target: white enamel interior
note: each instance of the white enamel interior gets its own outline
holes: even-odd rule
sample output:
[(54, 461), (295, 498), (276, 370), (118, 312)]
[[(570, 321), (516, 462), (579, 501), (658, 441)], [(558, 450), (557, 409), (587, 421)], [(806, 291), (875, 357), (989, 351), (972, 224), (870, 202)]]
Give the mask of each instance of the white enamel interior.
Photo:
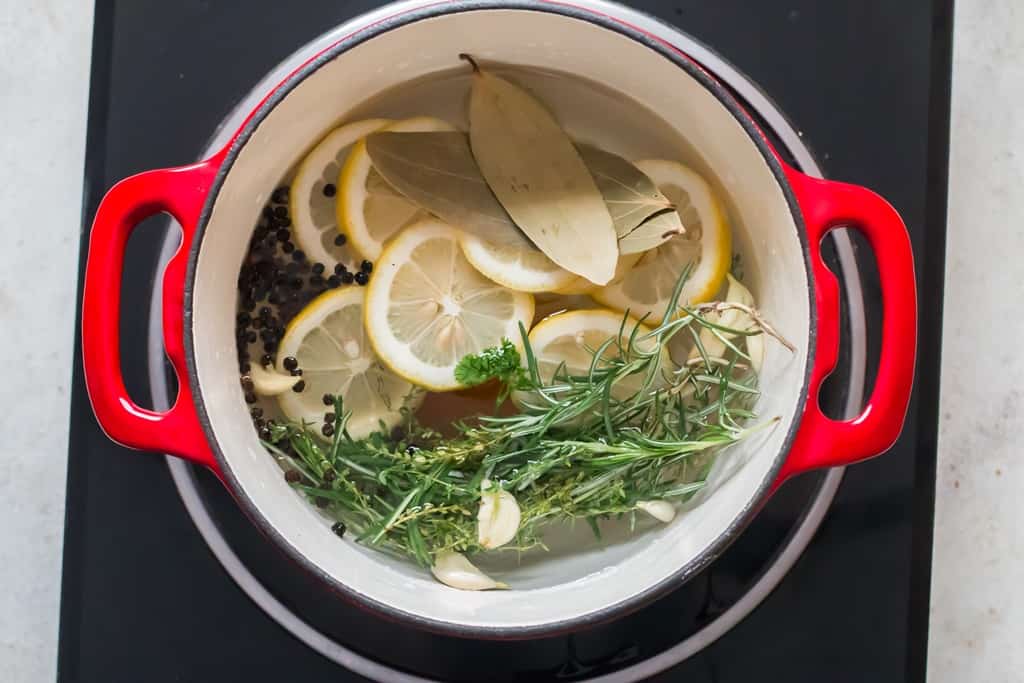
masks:
[[(701, 556), (742, 515), (766, 480), (797, 415), (806, 366), (810, 318), (807, 274), (794, 220), (779, 184), (745, 130), (709, 91), (668, 59), (628, 37), (576, 18), (536, 11), (486, 9), (422, 19), (374, 37), (325, 64), (278, 103), (246, 143), (220, 189), (200, 248), (194, 288), (192, 336), (200, 391), (212, 431), (238, 486), (284, 542), (350, 591), (423, 620), (458, 627), (504, 629), (533, 628), (592, 615), (645, 591)], [(474, 593), (455, 591), (434, 581), (426, 571), (336, 538), (318, 512), (287, 487), (277, 466), (258, 443), (237, 380), (234, 335), (235, 284), (252, 226), (270, 192), (304, 152), (336, 123), (345, 120), (366, 101), (401, 83), (457, 66), (457, 52), (468, 52), (482, 59), (577, 74), (645, 105), (687, 141), (679, 150), (665, 150), (664, 156), (679, 155), (707, 176), (726, 198), (747, 279), (764, 313), (799, 349), (795, 355), (770, 342), (762, 376), (764, 395), (756, 408), (760, 415), (781, 417), (777, 427), (731, 450), (717, 461), (710, 490), (671, 523), (634, 536), (612, 533), (602, 545), (582, 541), (586, 547), (499, 565), (493, 573), (515, 590)], [(573, 118), (571, 100), (550, 104), (560, 118)]]

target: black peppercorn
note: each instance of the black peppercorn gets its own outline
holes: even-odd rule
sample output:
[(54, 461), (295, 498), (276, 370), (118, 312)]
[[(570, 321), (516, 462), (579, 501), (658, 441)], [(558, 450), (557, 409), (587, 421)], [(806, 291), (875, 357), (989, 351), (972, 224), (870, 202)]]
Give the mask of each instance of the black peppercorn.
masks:
[(279, 204), (287, 204), (289, 197), (289, 188), (282, 186), (275, 189), (271, 196), (272, 201)]
[(330, 437), (333, 436), (335, 430), (332, 424), (324, 424), (321, 429), (321, 433), (326, 437)]
[(288, 356), (283, 359), (283, 367), (287, 370), (295, 370), (298, 366), (298, 362), (296, 358), (292, 356)]
[(292, 390), (296, 393), (300, 393), (305, 390), (306, 384), (304, 380), (300, 380), (293, 385)]
[(278, 345), (276, 341), (271, 340), (264, 343), (263, 348), (266, 353), (273, 353), (277, 351)]
[(343, 234), (338, 234), (334, 239), (334, 245), (339, 247), (345, 245), (347, 241), (347, 237)]
[(251, 392), (254, 391), (254, 386), (253, 381), (249, 375), (243, 375), (240, 380), (242, 388), (247, 392)]
[(330, 505), (330, 501), (328, 499), (321, 497), (316, 498), (316, 503), (317, 507), (321, 508), (325, 508)]
[(334, 197), (336, 193), (336, 185), (329, 183), (323, 187), (323, 194), (327, 197)]
[(257, 332), (252, 330), (247, 333), (246, 337), (246, 341), (250, 344), (256, 342), (257, 338)]
[(273, 364), (274, 360), (270, 353), (266, 353), (261, 356), (260, 364), (265, 367)]
[(343, 273), (347, 271), (347, 267), (341, 263), (337, 263), (334, 267), (333, 271), (335, 275), (339, 275), (339, 276)]
[(297, 250), (292, 253), (292, 259), (296, 262), (300, 262), (300, 263), (304, 261), (306, 257), (305, 253), (301, 250)]
[(272, 435), (270, 430), (267, 426), (263, 426), (259, 428), (258, 433), (261, 440), (268, 441), (270, 440)]
[(339, 521), (332, 525), (331, 529), (339, 538), (343, 538), (346, 531), (346, 527), (345, 524)]
[(341, 283), (341, 279), (336, 275), (332, 275), (326, 279), (326, 283), (329, 288), (337, 288)]
[(256, 395), (252, 392), (246, 392), (244, 396), (245, 402), (248, 404), (252, 404), (256, 403), (257, 399)]
[(325, 393), (322, 398), (323, 404), (329, 406), (334, 405), (334, 397), (330, 394)]
[(274, 216), (273, 209), (269, 206), (265, 206), (263, 209), (263, 216), (267, 218), (271, 218)]
[(413, 445), (409, 445), (406, 449), (406, 453), (409, 455), (413, 455), (417, 450), (419, 450), (417, 446)]
[(323, 474), (323, 480), (327, 483), (333, 482), (336, 478), (336, 472), (332, 469), (326, 469)]
[(286, 218), (288, 215), (288, 209), (283, 206), (278, 206), (273, 209), (273, 213), (276, 218)]
[(340, 279), (343, 284), (352, 284), (354, 280), (354, 276), (350, 271), (345, 271), (340, 275)]
[(360, 270), (368, 274), (372, 272), (373, 268), (373, 264), (368, 260), (363, 260), (360, 265)]
[(361, 286), (364, 286), (368, 284), (369, 278), (368, 274), (364, 271), (360, 271), (354, 275), (354, 279), (357, 284)]
[(319, 275), (314, 275), (309, 278), (309, 283), (312, 287), (316, 288), (321, 287), (325, 285), (325, 281), (323, 277)]
[(248, 313), (243, 311), (237, 315), (236, 320), (236, 324), (243, 327), (249, 325), (251, 321), (251, 317)]
[(314, 275), (322, 275), (325, 270), (324, 264), (318, 262), (313, 264), (311, 270)]
[(285, 480), (289, 483), (298, 483), (301, 479), (301, 475), (296, 469), (290, 469), (284, 472), (284, 476)]
[(255, 419), (261, 418), (263, 415), (263, 409), (257, 406), (257, 407), (252, 408), (251, 412), (251, 416)]
[(336, 418), (335, 413), (331, 412), (326, 412), (324, 415), (324, 422), (333, 424)]
[(245, 360), (241, 360), (239, 366), (240, 373), (247, 374), (251, 371), (251, 365), (249, 361)]
[(290, 371), (290, 376), (300, 377), (303, 375), (303, 371), (300, 367)]
[(285, 242), (289, 240), (291, 235), (289, 230), (285, 228), (281, 228), (276, 231), (275, 236), (278, 241)]
[(281, 248), (283, 252), (287, 254), (291, 254), (295, 250), (295, 246), (292, 242), (288, 241), (283, 243)]

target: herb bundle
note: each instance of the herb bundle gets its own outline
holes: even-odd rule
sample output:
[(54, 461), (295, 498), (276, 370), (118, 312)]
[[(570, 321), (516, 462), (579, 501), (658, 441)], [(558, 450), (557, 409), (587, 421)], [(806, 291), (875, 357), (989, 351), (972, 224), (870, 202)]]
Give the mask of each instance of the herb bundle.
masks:
[[(685, 500), (701, 489), (717, 452), (776, 420), (745, 426), (759, 389), (741, 340), (751, 335), (769, 334), (787, 343), (749, 307), (739, 304), (752, 324), (748, 330), (721, 326), (717, 314), (733, 305), (726, 302), (684, 307), (677, 305), (687, 273), (678, 280), (662, 324), (650, 330), (624, 316), (619, 336), (593, 349), (590, 369), (574, 375), (562, 365), (549, 377), (543, 377), (526, 334), (522, 328), (523, 356), (511, 342), (463, 359), (456, 373), (464, 384), (500, 381), (503, 398), (513, 392), (520, 412), (507, 416), (484, 416), (457, 426), (457, 435), (448, 439), (406, 414), (403, 426), (356, 441), (346, 431), (347, 413), (340, 397), (334, 397), (334, 431), (329, 444), (321, 441), (307, 425), (274, 424), (264, 446), (279, 459), (294, 487), (318, 504), (360, 543), (413, 559), (427, 567), (440, 552), (480, 553), (476, 517), (484, 491), (504, 490), (516, 496), (522, 518), (514, 540), (501, 548), (521, 551), (542, 545), (541, 528), (550, 522), (586, 520), (599, 535), (598, 521), (627, 514), (634, 522), (639, 503)], [(666, 371), (663, 352), (676, 335), (689, 335), (698, 353), (689, 362)], [(702, 331), (723, 343), (723, 357), (709, 357), (701, 341)], [(621, 391), (627, 377), (629, 392)]]

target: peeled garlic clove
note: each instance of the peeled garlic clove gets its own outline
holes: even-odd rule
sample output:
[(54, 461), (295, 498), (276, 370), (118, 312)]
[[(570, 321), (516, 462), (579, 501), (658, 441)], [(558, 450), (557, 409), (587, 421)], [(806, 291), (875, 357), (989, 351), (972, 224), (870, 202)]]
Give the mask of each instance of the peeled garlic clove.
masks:
[(658, 520), (664, 523), (672, 522), (676, 514), (676, 508), (669, 502), (662, 500), (655, 500), (653, 501), (639, 501), (636, 505), (636, 507), (646, 512)]
[(507, 584), (495, 581), (482, 572), (460, 553), (448, 551), (437, 554), (431, 572), (440, 582), (451, 587), (463, 590), (483, 590), (508, 588)]
[[(521, 519), (521, 512), (515, 497), (509, 492), (502, 490), (488, 491), (484, 490), (481, 495), (481, 502), (478, 514), (478, 541), (483, 548), (490, 549), (497, 548), (511, 541), (517, 533)], [(485, 479), (483, 485), (485, 489), (490, 485)]]
[(254, 364), (250, 369), (248, 374), (252, 381), (255, 393), (265, 396), (275, 396), (291, 389), (297, 382), (300, 378), (270, 370)]

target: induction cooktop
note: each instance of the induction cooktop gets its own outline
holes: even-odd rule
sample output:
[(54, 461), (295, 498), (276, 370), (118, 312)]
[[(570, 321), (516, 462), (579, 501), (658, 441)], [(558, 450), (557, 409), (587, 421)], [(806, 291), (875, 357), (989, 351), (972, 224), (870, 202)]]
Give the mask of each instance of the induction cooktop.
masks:
[[(865, 184), (887, 196), (903, 214), (912, 236), (922, 294), (918, 381), (904, 434), (890, 454), (859, 466), (804, 476), (785, 485), (733, 546), (707, 570), (662, 600), (620, 620), (570, 635), (510, 643), (476, 642), (414, 631), (361, 611), (315, 585), (252, 527), (212, 475), (177, 460), (128, 451), (108, 441), (95, 423), (76, 362), (72, 411), (59, 671), (61, 681), (364, 680), (513, 680), (864, 681), (923, 680), (926, 649), (945, 215), (951, 9), (948, 2), (726, 2), (637, 2), (629, 4), (685, 31), (683, 48), (719, 76), (756, 117), (784, 156), (809, 173)], [(103, 192), (119, 178), (147, 168), (188, 163), (219, 145), (252, 105), (253, 86), (269, 72), (285, 73), (331, 38), (345, 20), (377, 5), (369, 2), (231, 3), (134, 1), (97, 3), (87, 151), (84, 235)], [(142, 405), (163, 406), (175, 390), (159, 347), (158, 274), (178, 240), (174, 227), (160, 217), (147, 220), (130, 242), (123, 284), (122, 361), (129, 390)], [(856, 236), (838, 232), (825, 251), (844, 286), (841, 364), (827, 385), (823, 401), (833, 415), (854, 413), (871, 386), (882, 312), (872, 256)]]

